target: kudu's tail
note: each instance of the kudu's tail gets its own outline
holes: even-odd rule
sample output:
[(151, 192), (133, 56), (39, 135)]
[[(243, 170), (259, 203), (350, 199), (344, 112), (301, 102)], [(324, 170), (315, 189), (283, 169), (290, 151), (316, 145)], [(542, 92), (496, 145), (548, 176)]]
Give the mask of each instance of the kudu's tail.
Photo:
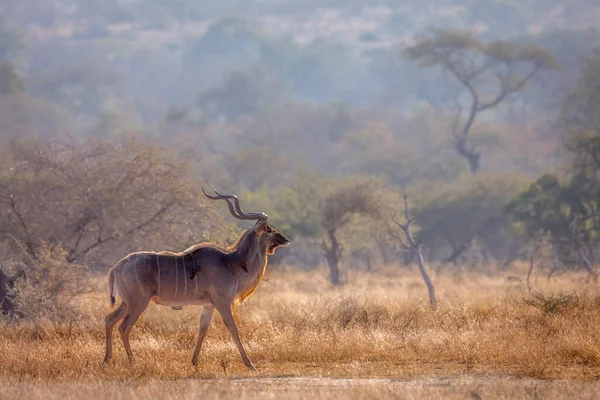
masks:
[(116, 289), (115, 274), (116, 268), (112, 268), (109, 273), (109, 282), (108, 280), (109, 286), (111, 307), (111, 309), (114, 308), (116, 299)]

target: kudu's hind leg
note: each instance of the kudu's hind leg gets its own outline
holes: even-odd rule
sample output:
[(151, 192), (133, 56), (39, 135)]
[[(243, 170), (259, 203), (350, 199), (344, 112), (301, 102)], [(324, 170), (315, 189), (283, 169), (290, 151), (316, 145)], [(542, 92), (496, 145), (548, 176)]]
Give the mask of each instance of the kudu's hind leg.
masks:
[(236, 323), (231, 310), (231, 306), (229, 304), (225, 306), (217, 307), (217, 309), (222, 318), (225, 325), (229, 331), (238, 348), (244, 363), (248, 368), (255, 371), (256, 369), (248, 357), (242, 345), (239, 335)]
[(115, 324), (125, 316), (127, 310), (127, 306), (123, 301), (115, 310), (110, 313), (105, 317), (106, 337), (106, 351), (104, 361), (106, 363), (111, 360), (112, 354), (112, 335), (113, 329)]
[(127, 312), (124, 318), (123, 317), (123, 322), (119, 325), (119, 329), (127, 355), (130, 366), (133, 364), (133, 355), (130, 347), (129, 340), (129, 334), (131, 329), (147, 306), (148, 306), (149, 300), (144, 300), (143, 302), (138, 304), (132, 303), (128, 304)]
[(192, 364), (197, 367), (198, 361), (198, 357), (201, 347), (202, 343), (207, 331), (213, 316), (214, 312), (214, 308), (205, 306), (201, 313), (200, 324), (198, 332), (198, 335), (194, 352), (192, 360)]

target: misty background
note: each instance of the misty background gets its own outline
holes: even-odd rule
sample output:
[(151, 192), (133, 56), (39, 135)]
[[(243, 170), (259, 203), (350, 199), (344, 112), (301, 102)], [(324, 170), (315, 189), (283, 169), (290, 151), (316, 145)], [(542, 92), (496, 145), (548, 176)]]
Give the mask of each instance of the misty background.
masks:
[(403, 193), (408, 196), (416, 236), (423, 241), (423, 255), (437, 272), (460, 268), (503, 268), (534, 255), (550, 271), (568, 268), (594, 269), (600, 223), (600, 54), (600, 6), (596, 1), (510, 0), (365, 1), (309, 0), (222, 0), (217, 2), (186, 0), (0, 0), (0, 258), (25, 262), (58, 245), (68, 263), (83, 263), (103, 271), (131, 250), (180, 250), (203, 239), (231, 243), (239, 231), (223, 204), (210, 204), (197, 189), (199, 184), (238, 194), (245, 210), (268, 212), (272, 224), (289, 237), (294, 245), (276, 253), (275, 266), (311, 268), (325, 263), (332, 267), (376, 269), (380, 265), (408, 265), (413, 259), (394, 238), (391, 214), (404, 215)]

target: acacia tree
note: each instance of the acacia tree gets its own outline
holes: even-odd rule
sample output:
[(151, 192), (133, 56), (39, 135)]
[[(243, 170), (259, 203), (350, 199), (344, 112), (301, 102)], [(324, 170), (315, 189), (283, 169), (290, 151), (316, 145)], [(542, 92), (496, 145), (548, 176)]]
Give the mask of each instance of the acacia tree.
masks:
[(323, 240), (322, 245), (330, 270), (330, 280), (333, 285), (340, 285), (341, 283), (339, 266), (343, 256), (343, 247), (338, 238), (338, 231), (348, 225), (355, 215), (361, 215), (375, 218), (379, 216), (380, 208), (380, 204), (377, 192), (379, 186), (376, 181), (365, 179), (349, 179), (336, 186), (325, 198), (323, 202), (321, 216), (321, 223), (327, 236), (327, 240)]
[[(456, 152), (467, 160), (473, 174), (480, 169), (480, 154), (471, 136), (471, 131), (476, 119), (481, 113), (497, 107), (503, 102), (509, 100), (510, 96), (521, 91), (540, 69), (556, 67), (553, 57), (546, 50), (534, 45), (524, 45), (509, 41), (499, 40), (484, 43), (469, 32), (450, 30), (435, 30), (430, 34), (422, 37), (404, 51), (406, 56), (426, 67), (438, 67), (453, 77), (465, 91), (457, 96), (454, 104), (455, 116), (451, 132), (455, 140)], [(468, 105), (464, 106), (465, 101)]]

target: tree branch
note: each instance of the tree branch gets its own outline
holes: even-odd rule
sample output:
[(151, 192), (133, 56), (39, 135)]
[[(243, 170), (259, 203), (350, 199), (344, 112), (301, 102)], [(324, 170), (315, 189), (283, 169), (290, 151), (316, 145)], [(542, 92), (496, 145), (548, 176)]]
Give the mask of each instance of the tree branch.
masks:
[[(101, 237), (102, 230), (100, 230), (99, 234), (96, 241), (94, 243), (82, 250), (80, 254), (74, 256), (74, 260), (79, 259), (86, 255), (92, 250), (101, 245), (110, 241), (118, 239), (119, 235), (117, 232), (105, 238)], [(126, 236), (144, 228), (152, 223), (168, 210), (175, 202), (169, 202), (169, 203), (161, 207), (152, 217), (125, 232)]]
[(8, 198), (10, 207), (14, 214), (17, 218), (24, 231), (25, 236), (26, 240), (26, 247), (28, 252), (31, 257), (35, 259), (36, 255), (33, 243), (30, 232), (24, 218), (21, 213), (17, 209), (17, 205), (12, 194), (9, 194)]
[[(401, 236), (394, 233), (389, 225), (388, 226), (388, 231), (391, 237), (395, 239), (400, 243), (401, 247), (405, 249), (406, 250), (411, 250), (411, 247), (409, 246), (408, 245)], [(395, 221), (394, 221), (394, 222), (398, 223)]]

